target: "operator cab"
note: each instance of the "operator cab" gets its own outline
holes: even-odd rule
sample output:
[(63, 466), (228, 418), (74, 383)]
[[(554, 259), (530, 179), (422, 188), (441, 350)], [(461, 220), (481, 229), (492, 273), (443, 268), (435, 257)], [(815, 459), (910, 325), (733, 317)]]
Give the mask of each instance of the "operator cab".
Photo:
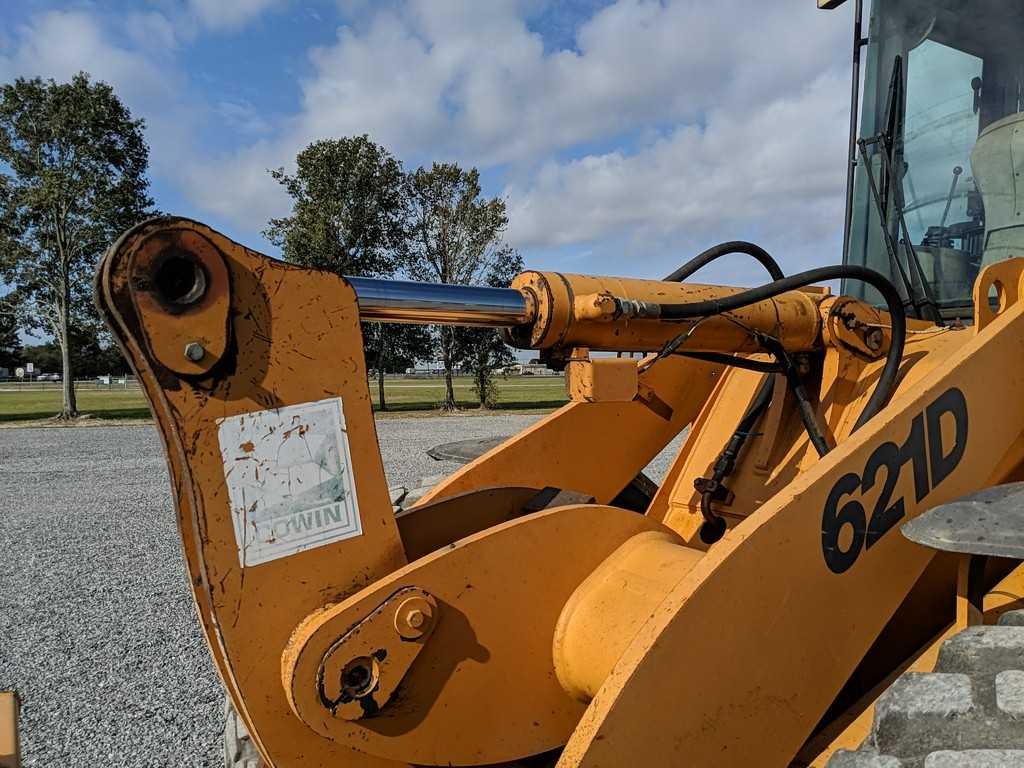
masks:
[[(870, 267), (889, 277), (907, 300), (909, 312), (928, 319), (972, 317), (972, 284), (983, 265), (1024, 253), (1024, 186), (1017, 192), (1024, 165), (1024, 3), (1001, 0), (873, 0), (861, 122), (848, 249), (845, 262)], [(843, 292), (877, 303), (878, 295), (871, 288), (850, 280)]]

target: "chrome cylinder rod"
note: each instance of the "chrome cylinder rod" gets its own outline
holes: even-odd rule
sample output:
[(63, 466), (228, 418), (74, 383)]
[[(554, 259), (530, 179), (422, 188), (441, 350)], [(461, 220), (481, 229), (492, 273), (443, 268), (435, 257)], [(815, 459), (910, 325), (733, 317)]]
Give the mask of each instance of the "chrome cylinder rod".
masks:
[(361, 319), (365, 321), (492, 327), (510, 327), (524, 324), (531, 320), (526, 300), (517, 289), (453, 285), (353, 277), (346, 277), (357, 295)]

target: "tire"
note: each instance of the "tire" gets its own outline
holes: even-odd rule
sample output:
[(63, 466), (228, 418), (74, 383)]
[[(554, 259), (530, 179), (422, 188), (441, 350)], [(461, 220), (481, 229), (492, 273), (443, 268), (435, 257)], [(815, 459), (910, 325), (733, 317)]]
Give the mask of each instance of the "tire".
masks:
[(996, 626), (976, 626), (965, 629), (942, 643), (934, 673), (905, 673), (877, 701), (871, 734), (858, 751), (839, 750), (826, 765), (833, 768), (1024, 768), (1024, 610), (1005, 613)]
[(252, 741), (245, 725), (238, 716), (229, 697), (225, 696), (224, 715), (224, 762), (225, 768), (264, 768), (264, 764), (257, 750)]

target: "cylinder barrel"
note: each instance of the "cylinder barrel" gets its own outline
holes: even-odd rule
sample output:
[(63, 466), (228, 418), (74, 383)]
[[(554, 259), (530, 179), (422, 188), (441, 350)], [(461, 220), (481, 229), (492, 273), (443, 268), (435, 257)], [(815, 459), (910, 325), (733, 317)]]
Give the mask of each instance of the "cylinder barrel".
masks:
[(509, 327), (524, 324), (532, 319), (526, 296), (517, 289), (453, 285), (394, 280), (383, 280), (359, 277), (347, 277), (357, 296), (361, 319), (371, 321), (492, 327)]
[(790, 352), (808, 351), (820, 346), (821, 323), (818, 305), (825, 295), (796, 290), (719, 315), (702, 320), (666, 321), (657, 316), (624, 317), (601, 314), (611, 298), (633, 302), (655, 309), (661, 304), (695, 302), (737, 294), (744, 289), (657, 281), (530, 271), (517, 276), (510, 288), (454, 285), (356, 277), (346, 278), (356, 291), (361, 319), (367, 321), (508, 328), (508, 339), (520, 349), (585, 348), (618, 352), (651, 352), (660, 350), (670, 339), (698, 324), (686, 345), (687, 350), (749, 354), (763, 351), (757, 333), (775, 337)]
[(529, 271), (516, 277), (511, 285), (529, 297), (537, 309), (532, 324), (513, 328), (509, 336), (516, 347), (536, 349), (585, 347), (593, 350), (645, 352), (656, 352), (677, 335), (700, 323), (685, 346), (686, 351), (711, 351), (746, 354), (764, 351), (755, 333), (773, 336), (790, 352), (810, 351), (820, 346), (821, 322), (818, 305), (825, 295), (796, 290), (704, 320), (667, 321), (657, 317), (609, 317), (602, 320), (592, 317), (598, 306), (581, 307), (580, 303), (603, 295), (648, 305), (683, 304), (728, 297), (746, 289), (626, 278)]

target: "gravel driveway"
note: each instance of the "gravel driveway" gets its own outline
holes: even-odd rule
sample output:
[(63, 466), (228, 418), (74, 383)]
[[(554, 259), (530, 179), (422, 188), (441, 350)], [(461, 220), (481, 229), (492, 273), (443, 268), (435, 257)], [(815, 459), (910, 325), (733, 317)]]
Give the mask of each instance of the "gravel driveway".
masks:
[[(222, 693), (194, 615), (179, 548), (161, 445), (152, 426), (0, 430), (0, 689), (17, 688), (23, 697), (22, 734), (25, 766), (221, 766)], [(537, 420), (535, 414), (387, 419), (377, 423), (389, 483), (415, 486), (420, 477), (448, 472), (456, 465), (434, 462), (424, 450), (441, 442), (512, 433)], [(649, 468), (653, 476), (661, 477), (672, 446)]]

